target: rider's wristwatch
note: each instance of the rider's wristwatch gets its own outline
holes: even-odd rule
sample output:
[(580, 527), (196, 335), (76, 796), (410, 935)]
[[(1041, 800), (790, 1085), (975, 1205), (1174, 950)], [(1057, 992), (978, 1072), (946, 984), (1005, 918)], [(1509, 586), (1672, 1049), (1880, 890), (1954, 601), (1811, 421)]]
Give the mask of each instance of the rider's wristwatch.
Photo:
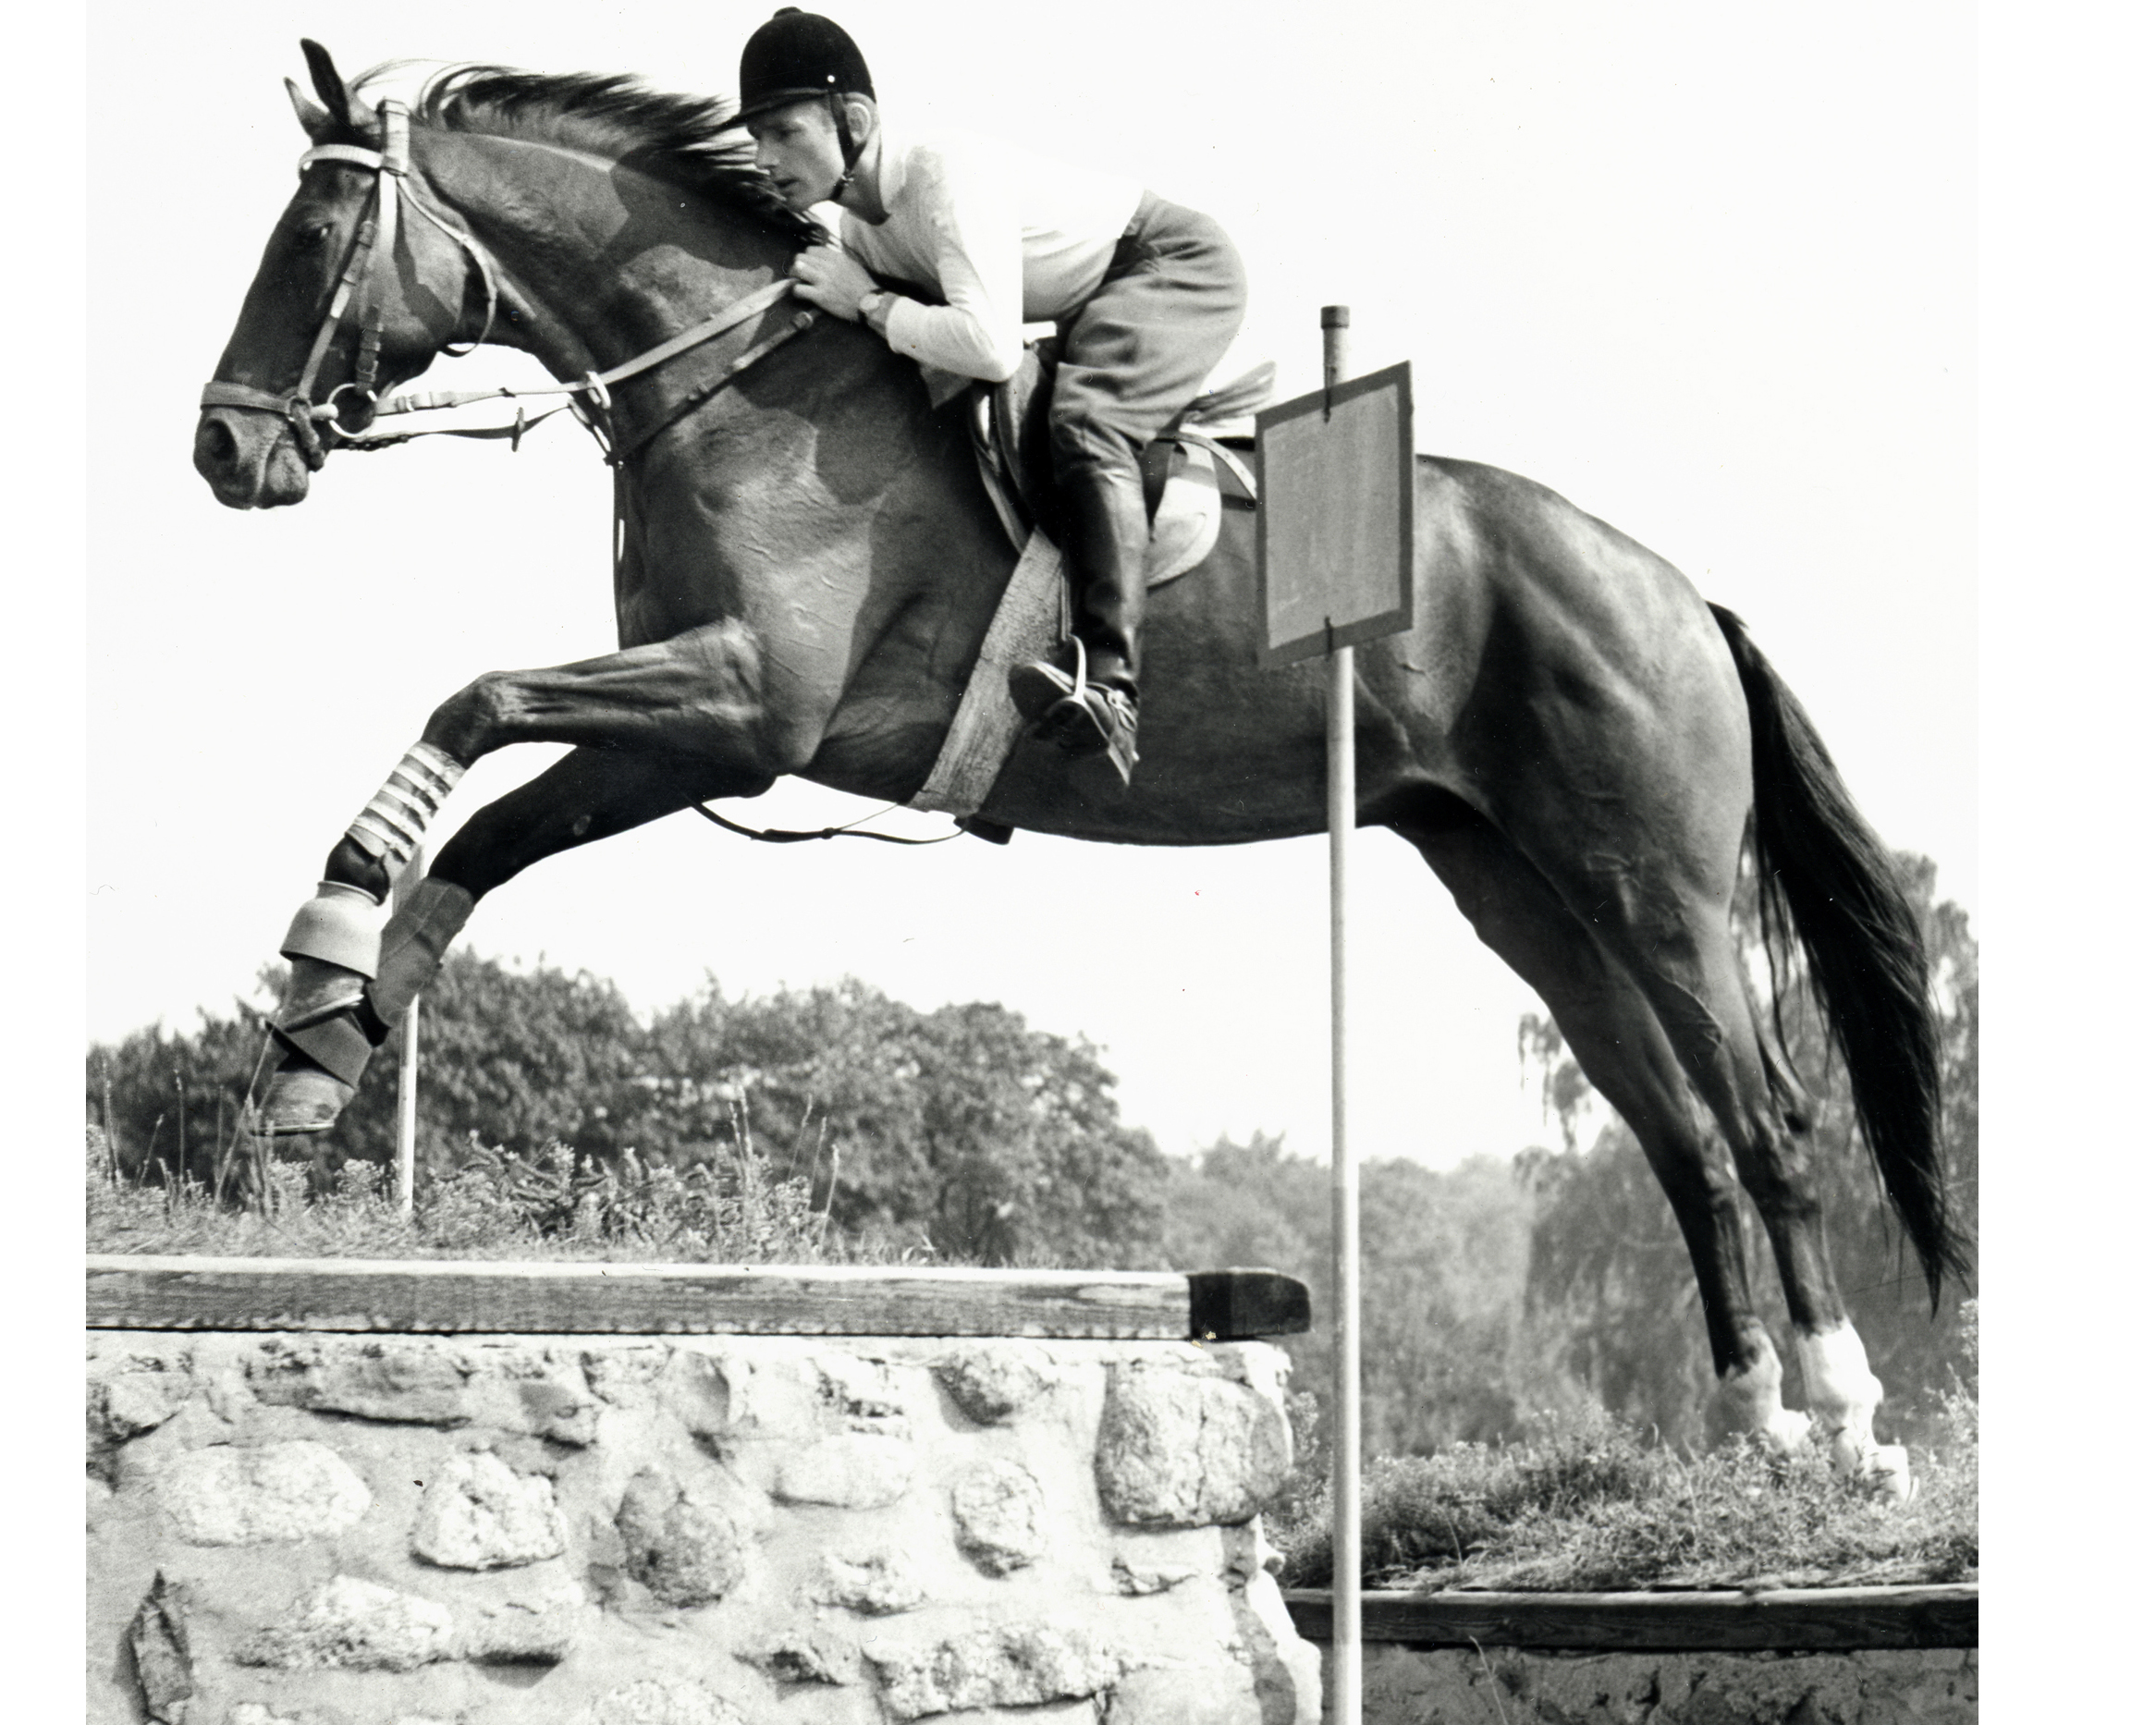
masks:
[(863, 295), (856, 306), (857, 318), (864, 324), (869, 324), (872, 313), (879, 302), (890, 297), (885, 290), (872, 289)]

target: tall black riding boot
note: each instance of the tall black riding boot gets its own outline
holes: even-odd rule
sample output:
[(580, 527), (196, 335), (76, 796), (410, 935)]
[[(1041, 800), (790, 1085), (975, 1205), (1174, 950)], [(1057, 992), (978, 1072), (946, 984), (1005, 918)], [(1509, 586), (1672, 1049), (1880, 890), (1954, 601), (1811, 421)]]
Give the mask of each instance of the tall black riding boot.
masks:
[(1046, 661), (1025, 666), (1017, 675), (1020, 698), (1050, 699), (1037, 728), (1073, 753), (1105, 752), (1126, 785), (1138, 757), (1135, 745), (1139, 631), (1145, 599), (1145, 565), (1148, 534), (1142, 483), (1134, 459), (1127, 465), (1088, 461), (1062, 474), (1064, 517), (1063, 553), (1074, 605), (1073, 634), (1082, 650), (1081, 662), (1069, 669)]

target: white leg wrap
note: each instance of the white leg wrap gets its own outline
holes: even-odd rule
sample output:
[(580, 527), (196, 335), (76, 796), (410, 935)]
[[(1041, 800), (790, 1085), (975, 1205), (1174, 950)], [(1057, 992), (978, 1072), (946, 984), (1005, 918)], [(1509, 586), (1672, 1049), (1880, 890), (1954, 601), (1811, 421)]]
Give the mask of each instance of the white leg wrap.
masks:
[(283, 956), (293, 960), (316, 959), (370, 979), (376, 974), (385, 911), (363, 888), (326, 880), (318, 885), (316, 897), (301, 905), (279, 949)]
[(1910, 1489), (1906, 1451), (1900, 1446), (1880, 1446), (1871, 1426), (1883, 1393), (1854, 1327), (1845, 1321), (1819, 1334), (1798, 1333), (1796, 1344), (1808, 1404), (1832, 1446), (1833, 1462), (1838, 1471), (1860, 1473), (1872, 1480), (1884, 1495), (1906, 1499)]
[(368, 855), (386, 861), (393, 873), (403, 869), (420, 847), (429, 825), (466, 769), (443, 752), (423, 741), (413, 744), (384, 785), (348, 829), (348, 836)]
[(1795, 1452), (1807, 1439), (1811, 1423), (1806, 1413), (1784, 1407), (1782, 1401), (1782, 1371), (1779, 1358), (1761, 1332), (1758, 1337), (1762, 1351), (1751, 1368), (1721, 1378), (1719, 1389), (1725, 1416), (1735, 1429), (1758, 1435), (1785, 1455)]

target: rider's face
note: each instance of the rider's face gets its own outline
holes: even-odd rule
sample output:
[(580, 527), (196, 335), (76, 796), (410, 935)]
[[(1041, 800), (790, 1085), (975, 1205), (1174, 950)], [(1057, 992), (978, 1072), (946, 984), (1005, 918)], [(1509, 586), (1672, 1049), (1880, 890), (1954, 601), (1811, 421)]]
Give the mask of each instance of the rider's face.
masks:
[(792, 208), (801, 212), (827, 198), (846, 168), (832, 114), (825, 102), (809, 100), (767, 112), (746, 122), (754, 143), (756, 164), (769, 174), (781, 197)]

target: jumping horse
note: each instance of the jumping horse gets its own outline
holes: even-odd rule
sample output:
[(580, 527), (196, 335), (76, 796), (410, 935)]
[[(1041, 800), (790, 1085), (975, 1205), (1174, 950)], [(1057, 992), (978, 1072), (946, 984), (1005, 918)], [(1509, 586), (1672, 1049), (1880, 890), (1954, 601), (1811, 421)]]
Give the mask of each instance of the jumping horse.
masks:
[[(961, 407), (935, 402), (918, 369), (858, 325), (807, 316), (784, 286), (790, 257), (817, 238), (718, 132), (723, 107), (619, 79), (461, 67), (431, 77), (410, 107), (370, 102), (308, 43), (316, 102), (287, 84), (312, 144), (203, 402), (194, 462), (220, 501), (237, 509), (298, 504), (330, 452), (365, 436), (384, 396), (459, 343), (496, 342), (533, 354), (609, 447), (622, 524), (615, 568), (619, 650), (560, 667), (485, 673), (435, 708), (414, 749), (330, 856), (325, 884), (296, 921), (269, 1122), (286, 1132), (325, 1127), (479, 899), (540, 860), (714, 799), (757, 797), (786, 775), (894, 803), (913, 796), (934, 765), (1017, 554), (978, 478)], [(1588, 1077), (1635, 1131), (1672, 1206), (1696, 1268), (1725, 1418), (1789, 1448), (1817, 1424), (1840, 1466), (1905, 1496), (1907, 1458), (1872, 1435), (1880, 1390), (1838, 1292), (1822, 1227), (1810, 1100), (1754, 999), (1731, 930), (1746, 845), (1784, 956), (1798, 948), (1848, 1069), (1866, 1140), (1933, 1292), (1969, 1261), (1940, 1174), (1936, 1035), (1921, 935), (1884, 849), (1858, 814), (1805, 712), (1733, 614), (1707, 603), (1670, 564), (1536, 483), (1476, 463), (1421, 456), (1415, 476), (1415, 627), (1357, 655), (1357, 817), (1415, 845), (1487, 943), (1540, 994)], [(1022, 743), (979, 810), (983, 823), (1104, 842), (1209, 846), (1311, 835), (1326, 825), (1323, 671), (1259, 668), (1251, 516), (1230, 513), (1208, 559), (1154, 599), (1144, 683), (1145, 757), (1127, 791), (1047, 744)], [(385, 925), (370, 921), (446, 790), (474, 760), (520, 741), (574, 745), (556, 765), (468, 819)], [(1747, 1285), (1739, 1189), (1763, 1218), (1794, 1322), (1807, 1417), (1783, 1405), (1781, 1365)]]

